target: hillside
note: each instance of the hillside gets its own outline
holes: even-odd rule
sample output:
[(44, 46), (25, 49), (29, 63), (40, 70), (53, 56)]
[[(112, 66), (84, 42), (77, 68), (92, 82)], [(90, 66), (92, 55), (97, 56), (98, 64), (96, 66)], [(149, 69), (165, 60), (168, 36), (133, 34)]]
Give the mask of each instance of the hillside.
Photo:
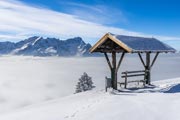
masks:
[(157, 82), (153, 82), (156, 86), (155, 88), (141, 89), (141, 91), (127, 92), (121, 92), (121, 93), (114, 91), (110, 91), (106, 93), (102, 90), (103, 91), (95, 91), (97, 90), (76, 94), (62, 98), (40, 104), (34, 105), (8, 113), (1, 114), (0, 117), (1, 120), (24, 120), (28, 118), (28, 120), (87, 120), (121, 120), (119, 119), (126, 120), (139, 120), (143, 119), (150, 120), (180, 120), (180, 115), (178, 111), (180, 108), (179, 100), (180, 102), (180, 78), (175, 79), (167, 80)]

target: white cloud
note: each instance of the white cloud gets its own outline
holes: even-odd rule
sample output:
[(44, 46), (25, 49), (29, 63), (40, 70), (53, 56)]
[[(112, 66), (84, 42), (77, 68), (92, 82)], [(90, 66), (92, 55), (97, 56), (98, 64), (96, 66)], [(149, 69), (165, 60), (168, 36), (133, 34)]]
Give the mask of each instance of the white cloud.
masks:
[[(66, 13), (72, 14), (77, 16), (81, 19), (91, 21), (93, 22), (102, 24), (107, 25), (111, 25), (115, 23), (127, 23), (127, 19), (126, 18), (122, 12), (122, 11), (113, 7), (108, 6), (100, 4), (89, 5), (75, 2), (71, 2), (65, 1), (67, 2), (60, 1), (59, 4), (64, 7), (63, 8)], [(115, 18), (115, 16), (119, 16)]]
[[(147, 35), (142, 33), (130, 31), (124, 29), (113, 27), (106, 26), (102, 24), (99, 24), (79, 19), (78, 16), (63, 13), (54, 11), (46, 8), (42, 8), (33, 6), (30, 6), (21, 2), (14, 0), (0, 0), (0, 39), (3, 40), (10, 40), (12, 41), (21, 40), (25, 38), (33, 35), (37, 35), (55, 37), (61, 38), (63, 39), (76, 36), (80, 36), (84, 38), (86, 40), (90, 40), (86, 42), (94, 43), (93, 42), (93, 40), (97, 40), (99, 38), (104, 34), (108, 32), (111, 32), (117, 34), (131, 35), (140, 36), (147, 36), (151, 37), (152, 35)], [(153, 36), (158, 38), (162, 40), (180, 40), (180, 38), (172, 37), (161, 36), (157, 36), (153, 35)]]

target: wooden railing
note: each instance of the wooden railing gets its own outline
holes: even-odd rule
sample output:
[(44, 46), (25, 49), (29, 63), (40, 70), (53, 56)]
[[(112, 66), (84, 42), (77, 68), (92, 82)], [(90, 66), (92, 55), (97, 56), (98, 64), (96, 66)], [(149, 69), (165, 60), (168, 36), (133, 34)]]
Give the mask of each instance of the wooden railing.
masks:
[[(125, 79), (125, 82), (123, 83), (119, 83), (121, 87), (122, 84), (124, 84), (124, 88), (127, 88), (127, 84), (130, 83), (134, 82), (138, 82), (139, 85), (139, 82), (142, 82), (144, 86), (145, 85), (146, 79), (145, 78), (147, 77), (145, 77), (147, 73), (148, 72), (144, 70), (140, 70), (138, 71), (128, 71), (122, 72), (122, 76), (121, 77)], [(140, 80), (134, 80), (128, 81), (127, 79), (130, 77), (137, 77), (138, 76), (144, 76), (144, 79)]]

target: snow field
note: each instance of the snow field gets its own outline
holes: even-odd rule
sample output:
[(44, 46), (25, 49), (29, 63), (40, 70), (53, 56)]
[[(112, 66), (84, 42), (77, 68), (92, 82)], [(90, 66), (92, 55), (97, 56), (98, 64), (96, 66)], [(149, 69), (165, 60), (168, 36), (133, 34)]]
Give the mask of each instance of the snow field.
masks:
[[(28, 118), (28, 120), (56, 120), (71, 119), (76, 120), (92, 119), (96, 120), (103, 119), (121, 119), (119, 118), (128, 119), (139, 119), (143, 117), (147, 117), (151, 112), (152, 116), (146, 119), (158, 119), (163, 114), (167, 114), (162, 118), (167, 119), (171, 117), (175, 119), (180, 117), (176, 114), (179, 107), (179, 79), (169, 80), (163, 80), (167, 83), (162, 84), (162, 82), (156, 81), (157, 87), (153, 89), (148, 88), (135, 91), (131, 91), (115, 95), (111, 93), (103, 93), (105, 77), (110, 75), (108, 65), (103, 57), (80, 58), (82, 57), (73, 58), (51, 57), (35, 57), (13, 56), (2, 56), (0, 59), (0, 77), (1, 75), (0, 84), (0, 119), (5, 120), (23, 120)], [(179, 61), (180, 57), (176, 56), (170, 56), (168, 57), (160, 56), (152, 71), (152, 80), (157, 80), (178, 77), (179, 75), (179, 68), (180, 66)], [(91, 76), (96, 87), (93, 92), (89, 92), (72, 95), (75, 91), (75, 86), (83, 72), (87, 72), (89, 76)], [(142, 69), (139, 59), (133, 56), (126, 56), (119, 73), (119, 80), (120, 78), (120, 72), (127, 70), (137, 70)], [(156, 113), (159, 109), (161, 113)], [(128, 115), (133, 112), (133, 115)], [(174, 80), (174, 83), (170, 82)]]

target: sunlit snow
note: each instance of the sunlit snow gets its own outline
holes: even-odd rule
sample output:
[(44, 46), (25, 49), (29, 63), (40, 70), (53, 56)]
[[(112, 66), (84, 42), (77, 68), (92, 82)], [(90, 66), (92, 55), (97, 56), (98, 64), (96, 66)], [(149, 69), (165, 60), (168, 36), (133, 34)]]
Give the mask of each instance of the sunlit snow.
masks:
[[(43, 102), (59, 99), (66, 96), (72, 95), (75, 91), (75, 86), (78, 80), (83, 73), (83, 72), (87, 72), (92, 78), (96, 87), (94, 91), (100, 91), (104, 90), (104, 86), (105, 76), (110, 77), (110, 72), (108, 66), (104, 57), (75, 57), (73, 58), (69, 57), (65, 58), (61, 57), (35, 57), (13, 56), (2, 56), (0, 59), (0, 77), (1, 75), (0, 84), (0, 120), (1, 118), (1, 114), (5, 112), (8, 113), (15, 110), (25, 108), (29, 106), (39, 104)], [(180, 77), (179, 71), (180, 65), (180, 56), (176, 55), (162, 54), (157, 60), (152, 70), (152, 81), (158, 81), (173, 78)], [(140, 62), (139, 58), (135, 55), (126, 55), (123, 62), (118, 75), (118, 80), (122, 81), (120, 72), (128, 70), (139, 70), (144, 69)], [(161, 88), (170, 89), (170, 92), (176, 91), (178, 86), (172, 88), (164, 84), (159, 84)], [(139, 98), (134, 99), (146, 99), (142, 96)], [(57, 111), (62, 112), (59, 107)], [(69, 115), (71, 113), (67, 113), (67, 118)], [(124, 95), (123, 99), (126, 99)], [(120, 100), (122, 98), (116, 98)], [(169, 97), (169, 102), (171, 99)], [(148, 102), (153, 102), (152, 100)], [(160, 96), (157, 98), (160, 99)], [(57, 104), (61, 104), (61, 102)]]

